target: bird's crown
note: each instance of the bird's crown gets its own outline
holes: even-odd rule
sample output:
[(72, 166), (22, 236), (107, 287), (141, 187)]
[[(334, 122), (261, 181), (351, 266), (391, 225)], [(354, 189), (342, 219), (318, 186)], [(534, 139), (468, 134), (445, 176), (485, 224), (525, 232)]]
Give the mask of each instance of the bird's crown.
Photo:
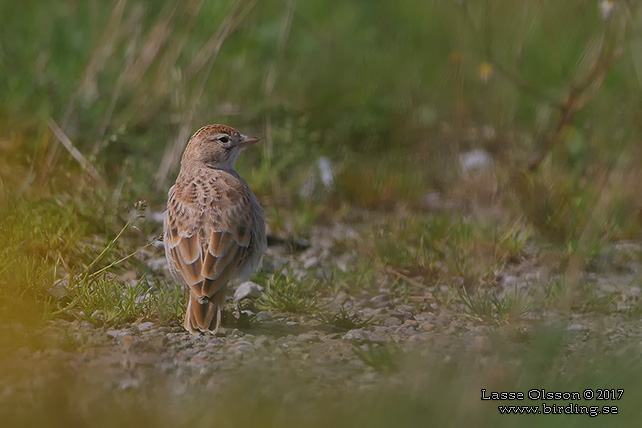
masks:
[(210, 124), (202, 127), (197, 131), (193, 134), (192, 139), (206, 138), (209, 136), (220, 134), (225, 134), (231, 136), (237, 136), (241, 133), (236, 129), (232, 127), (226, 125), (216, 124)]

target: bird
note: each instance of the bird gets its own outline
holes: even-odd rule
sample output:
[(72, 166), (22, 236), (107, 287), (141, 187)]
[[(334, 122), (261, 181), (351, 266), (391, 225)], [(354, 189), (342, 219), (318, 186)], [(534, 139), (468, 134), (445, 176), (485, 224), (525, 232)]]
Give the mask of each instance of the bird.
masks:
[(267, 247), (265, 212), (246, 182), (234, 168), (234, 163), (242, 151), (258, 142), (259, 138), (242, 134), (236, 129), (227, 125), (213, 124), (202, 127), (190, 139), (182, 155), (180, 170), (175, 183), (168, 192), (167, 208), (164, 218), (164, 246), (170, 272), (174, 278), (188, 288), (188, 298), (184, 326), (191, 334), (210, 333), (215, 334), (219, 330), (229, 282), (236, 280), (246, 280), (256, 270)]

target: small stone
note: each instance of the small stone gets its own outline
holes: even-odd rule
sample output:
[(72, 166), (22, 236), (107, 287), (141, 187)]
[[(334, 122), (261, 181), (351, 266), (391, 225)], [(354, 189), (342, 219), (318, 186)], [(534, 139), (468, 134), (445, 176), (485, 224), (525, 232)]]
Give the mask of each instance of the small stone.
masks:
[(343, 336), (343, 340), (350, 341), (358, 343), (373, 343), (382, 344), (386, 343), (386, 339), (376, 334), (360, 329), (354, 329), (349, 331)]
[(310, 333), (303, 333), (298, 336), (298, 338), (300, 341), (309, 342), (317, 342), (320, 340), (318, 336), (314, 334)]
[(116, 339), (119, 339), (123, 337), (128, 334), (128, 332), (121, 330), (110, 330), (105, 333), (109, 336)]
[(248, 281), (241, 284), (236, 290), (234, 294), (234, 301), (237, 302), (247, 298), (255, 299), (259, 298), (262, 294), (264, 289), (260, 285), (250, 281)]
[(53, 286), (45, 290), (55, 298), (55, 299), (60, 300), (68, 296), (69, 294), (69, 279), (60, 279), (55, 282)]
[(486, 151), (482, 149), (474, 149), (460, 154), (459, 158), (461, 169), (465, 172), (469, 172), (475, 170), (483, 170), (491, 168), (493, 165), (493, 159), (491, 154)]
[(338, 305), (344, 305), (351, 299), (349, 295), (344, 291), (339, 291), (334, 298), (334, 302)]
[(502, 281), (503, 285), (509, 287), (516, 286), (520, 281), (519, 277), (512, 275), (508, 275), (504, 277), (503, 276)]
[(436, 327), (434, 323), (430, 321), (425, 321), (420, 324), (419, 328), (424, 331), (432, 331)]
[(251, 352), (254, 351), (254, 347), (251, 342), (245, 341), (239, 341), (229, 346), (229, 349), (243, 353), (247, 352)]
[(138, 389), (140, 388), (140, 381), (136, 379), (130, 378), (131, 379), (126, 379), (122, 380), (119, 384), (119, 387), (121, 390)]
[(350, 260), (351, 262), (352, 257), (351, 253), (345, 253), (340, 256), (335, 258), (334, 261), (336, 266), (343, 272), (347, 272), (349, 270), (348, 268)]
[(245, 333), (242, 331), (238, 329), (234, 328), (229, 332), (228, 336), (233, 337), (241, 337), (245, 336)]
[(402, 323), (402, 321), (400, 319), (393, 316), (389, 316), (391, 317), (386, 318), (383, 323), (386, 327), (400, 326)]
[(145, 331), (149, 330), (154, 327), (154, 323), (152, 322), (144, 322), (139, 324), (138, 323), (137, 327), (139, 331)]
[(420, 201), (420, 205), (425, 209), (431, 211), (435, 211), (439, 212), (444, 210), (445, 204), (441, 195), (438, 191), (429, 191), (421, 197)]
[(416, 320), (419, 322), (425, 321), (434, 320), (435, 316), (434, 314), (430, 313), (419, 313), (414, 316), (415, 320)]
[(242, 310), (241, 313), (243, 318), (250, 319), (255, 316), (255, 313), (253, 311), (249, 310)]
[(314, 267), (318, 265), (319, 263), (319, 258), (317, 257), (312, 257), (308, 259), (307, 259), (304, 264), (304, 269), (309, 269)]
[(272, 317), (269, 313), (265, 311), (260, 311), (262, 312), (257, 313), (255, 319), (255, 320), (259, 322), (263, 322), (268, 321), (272, 319)]
[(395, 312), (393, 312), (389, 315), (391, 316), (399, 319), (400, 321), (413, 320), (415, 319), (412, 313), (408, 311), (402, 311), (398, 310)]
[(382, 295), (378, 295), (370, 299), (370, 302), (375, 303), (383, 302), (387, 302), (390, 300), (390, 296), (386, 294), (380, 294)]
[(272, 342), (267, 337), (261, 336), (262, 337), (258, 337), (255, 341), (255, 346), (259, 348), (268, 348), (272, 346)]
[(578, 331), (578, 332), (582, 331), (586, 331), (590, 330), (589, 328), (583, 325), (579, 324), (572, 324), (567, 327), (567, 331)]

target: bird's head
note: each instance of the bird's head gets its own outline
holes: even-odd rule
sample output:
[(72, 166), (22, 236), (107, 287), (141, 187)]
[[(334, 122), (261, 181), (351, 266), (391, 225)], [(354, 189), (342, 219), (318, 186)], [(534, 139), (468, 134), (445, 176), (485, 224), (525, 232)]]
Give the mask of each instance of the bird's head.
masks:
[(182, 158), (182, 165), (187, 162), (200, 164), (204, 164), (212, 168), (225, 169), (232, 169), (235, 161), (241, 152), (246, 148), (259, 141), (259, 138), (242, 134), (234, 128), (224, 125), (213, 124), (205, 126), (201, 128), (193, 135), (189, 141)]

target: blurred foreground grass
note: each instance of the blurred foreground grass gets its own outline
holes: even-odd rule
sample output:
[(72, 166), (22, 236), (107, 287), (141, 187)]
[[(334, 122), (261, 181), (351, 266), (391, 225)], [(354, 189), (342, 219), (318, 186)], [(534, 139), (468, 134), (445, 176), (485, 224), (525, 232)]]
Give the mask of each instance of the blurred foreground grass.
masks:
[[(466, 315), (496, 325), (511, 324), (521, 316), (488, 294), (508, 265), (525, 257), (530, 242), (540, 248), (539, 260), (565, 279), (548, 283), (543, 296), (527, 296), (541, 304), (573, 311), (610, 310), (610, 303), (595, 301), (577, 277), (614, 241), (639, 240), (642, 223), (642, 152), (641, 148), (642, 12), (635, 2), (614, 1), (472, 2), (415, 2), (193, 1), (180, 3), (71, 1), (51, 3), (0, 1), (0, 233), (0, 321), (37, 326), (52, 318), (80, 319), (96, 325), (119, 325), (144, 317), (170, 324), (181, 319), (182, 297), (158, 284), (146, 283), (146, 267), (134, 258), (112, 265), (148, 244), (159, 231), (153, 222), (137, 222), (114, 240), (137, 212), (131, 208), (138, 199), (148, 200), (152, 212), (159, 211), (177, 169), (180, 153), (190, 134), (205, 123), (226, 123), (263, 138), (262, 150), (249, 150), (237, 165), (266, 207), (274, 235), (304, 237), (313, 225), (339, 221), (372, 222), (373, 234), (358, 245), (359, 262), (353, 271), (337, 274), (331, 284), (299, 284), (286, 277), (271, 278), (268, 307), (303, 312), (314, 309), (316, 295), (373, 288), (380, 272), (395, 276), (400, 294), (410, 298), (418, 285), (437, 285), (439, 304), (464, 303)], [(99, 388), (90, 393), (64, 368), (58, 381), (35, 389), (33, 420), (55, 426), (101, 421), (105, 425), (150, 422), (161, 426), (227, 424), (273, 426), (324, 426), (337, 420), (345, 426), (433, 423), (437, 425), (514, 425), (515, 416), (497, 418), (496, 406), (479, 400), (479, 388), (581, 390), (588, 387), (625, 388), (618, 425), (637, 422), (641, 375), (632, 356), (603, 357), (598, 346), (565, 362), (565, 345), (546, 332), (517, 354), (499, 346), (494, 370), (474, 355), (453, 355), (448, 362), (415, 354), (399, 365), (408, 378), (375, 391), (343, 391), (308, 403), (283, 401), (288, 380), (271, 390), (258, 380), (241, 381), (229, 397), (212, 405), (207, 398), (176, 399), (160, 382), (141, 393), (127, 391), (115, 399)], [(299, 191), (323, 155), (335, 166), (334, 188), (309, 199)], [(459, 155), (480, 148), (491, 156), (494, 164), (477, 170), (462, 170)], [(547, 416), (546, 425), (586, 425), (588, 416)], [(77, 293), (59, 299), (55, 284), (66, 277)], [(160, 290), (156, 301), (137, 301), (151, 288)], [(544, 417), (519, 417), (519, 424), (541, 425)], [(125, 287), (122, 275), (135, 270), (135, 287)], [(579, 297), (554, 289), (559, 283), (583, 294)], [(4, 338), (6, 349), (24, 346), (21, 340)], [(86, 396), (86, 408), (73, 403), (79, 393)], [(351, 318), (324, 314), (329, 323)], [(640, 317), (639, 301), (629, 316)], [(412, 372), (425, 376), (413, 384)], [(72, 385), (60, 394), (59, 384)], [(425, 200), (438, 194), (437, 204)]]
[[(379, 380), (366, 386), (351, 386), (349, 377), (342, 385), (323, 384), (323, 379), (308, 381), (305, 373), (298, 374), (283, 367), (277, 375), (260, 367), (244, 367), (232, 378), (194, 378), (189, 390), (177, 389), (171, 378), (175, 373), (149, 377), (137, 388), (116, 388), (115, 380), (104, 376), (99, 366), (88, 369), (82, 364), (58, 363), (45, 352), (38, 365), (21, 373), (7, 369), (21, 367), (20, 362), (4, 360), (0, 371), (6, 379), (20, 379), (13, 390), (4, 392), (0, 406), (5, 426), (31, 426), (45, 424), (52, 427), (93, 425), (98, 427), (151, 425), (161, 427), (188, 426), (251, 426), (282, 427), (371, 426), (376, 427), (425, 425), (450, 426), (534, 426), (635, 426), (641, 415), (638, 403), (641, 397), (639, 383), (642, 378), (637, 353), (625, 353), (607, 358), (600, 352), (599, 343), (592, 340), (569, 353), (566, 331), (542, 328), (520, 347), (510, 346), (502, 333), (494, 337), (491, 349), (483, 352), (455, 348), (448, 351), (428, 346), (424, 350), (402, 355), (384, 355), (382, 350), (367, 356), (390, 370)], [(562, 414), (502, 415), (497, 406), (536, 406), (541, 412), (543, 401), (549, 406), (567, 407), (572, 404), (597, 408), (617, 406), (617, 414)], [(620, 400), (548, 400), (527, 398), (530, 390), (550, 392), (569, 392), (583, 394), (586, 389), (608, 389), (623, 390)], [(493, 392), (524, 392), (525, 400), (503, 401), (481, 400), (483, 388), (488, 396)], [(223, 392), (213, 393), (202, 386), (212, 381), (221, 383)], [(30, 380), (27, 388), (24, 379)]]

